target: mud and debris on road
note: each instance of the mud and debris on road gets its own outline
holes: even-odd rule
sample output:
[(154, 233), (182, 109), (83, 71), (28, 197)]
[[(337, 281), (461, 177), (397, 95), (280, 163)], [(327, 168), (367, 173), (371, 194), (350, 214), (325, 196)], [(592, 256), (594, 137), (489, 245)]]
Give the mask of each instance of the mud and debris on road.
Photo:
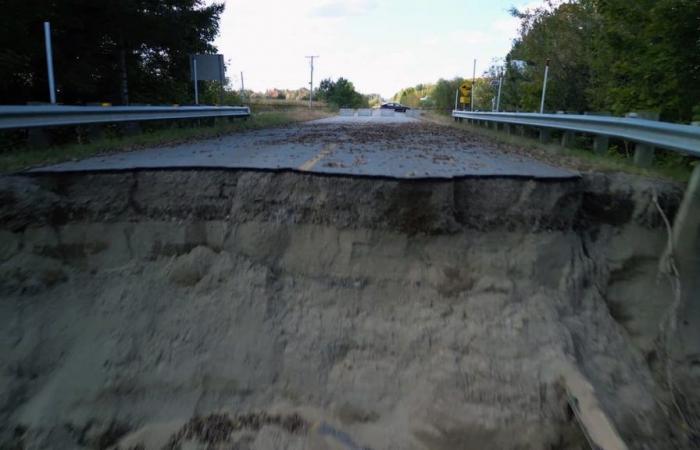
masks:
[[(590, 384), (602, 411), (630, 449), (687, 447), (665, 408), (671, 404), (658, 366), (658, 324), (667, 308), (670, 285), (657, 279), (657, 258), (666, 246), (666, 230), (651, 197), (656, 192), (664, 212), (673, 216), (683, 194), (675, 184), (618, 174), (586, 174), (562, 177), (457, 177), (446, 179), (402, 179), (324, 175), (301, 171), (203, 170), (50, 171), (0, 179), (0, 295), (0, 341), (2, 361), (0, 392), (0, 443), (11, 448), (77, 448), (424, 449), (580, 449), (587, 444), (567, 397), (566, 378), (572, 374)], [(248, 134), (242, 142), (325, 148), (329, 125), (338, 150), (366, 139), (399, 161), (408, 147), (422, 141), (433, 145), (420, 151), (424, 164), (449, 166), (474, 150), (473, 159), (487, 165), (490, 157), (477, 150), (487, 142), (426, 123), (412, 134), (400, 124), (373, 130), (323, 124)], [(330, 150), (314, 166), (342, 170), (326, 163), (346, 163)], [(691, 401), (698, 392), (681, 378), (678, 385)], [(357, 161), (372, 162), (372, 152), (348, 152)], [(301, 164), (318, 157), (318, 151), (300, 157)], [(204, 153), (224, 144), (203, 143)]]
[(238, 134), (196, 142), (91, 158), (34, 169), (33, 173), (195, 168), (216, 168), (301, 171), (335, 175), (372, 176), (403, 179), (446, 178), (497, 176), (562, 179), (578, 176), (577, 170), (562, 168), (551, 162), (541, 161), (515, 147), (497, 146), (481, 137), (448, 127), (413, 119), (407, 122), (356, 123), (351, 121), (336, 122), (328, 118), (291, 126)]

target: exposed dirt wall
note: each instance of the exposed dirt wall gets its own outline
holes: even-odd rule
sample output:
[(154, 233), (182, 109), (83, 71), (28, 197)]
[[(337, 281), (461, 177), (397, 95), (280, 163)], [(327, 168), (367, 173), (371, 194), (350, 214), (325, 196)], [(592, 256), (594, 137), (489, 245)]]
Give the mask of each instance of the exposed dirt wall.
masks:
[[(655, 375), (655, 344), (659, 321), (671, 298), (668, 284), (656, 280), (656, 263), (666, 244), (665, 230), (650, 196), (654, 188), (670, 217), (678, 207), (681, 191), (673, 185), (615, 175), (588, 175), (579, 180), (553, 182), (495, 179), (413, 182), (313, 176), (292, 173), (164, 171), (3, 179), (0, 183), (0, 296), (2, 375), (0, 387), (0, 442), (22, 445), (100, 448), (118, 443), (158, 448), (176, 438), (253, 448), (368, 448), (385, 449), (581, 448), (585, 445), (561, 389), (561, 364), (572, 364), (593, 384), (601, 404), (630, 448), (664, 449), (683, 444), (662, 406), (670, 402)], [(200, 418), (181, 428), (189, 419), (222, 412), (229, 415), (210, 419), (230, 433), (215, 441)], [(262, 420), (245, 415), (258, 411), (279, 416)], [(290, 417), (299, 418), (299, 428), (281, 426)]]

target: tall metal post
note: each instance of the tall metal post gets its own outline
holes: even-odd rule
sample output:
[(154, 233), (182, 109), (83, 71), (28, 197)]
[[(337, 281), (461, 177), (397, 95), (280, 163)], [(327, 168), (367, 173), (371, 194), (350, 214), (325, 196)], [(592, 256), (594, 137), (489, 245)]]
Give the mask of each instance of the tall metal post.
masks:
[(243, 99), (245, 90), (244, 85), (244, 78), (243, 71), (240, 72), (241, 78), (241, 99)]
[(459, 90), (460, 89), (456, 90), (455, 101), (455, 105), (454, 109), (457, 110), (458, 110), (459, 91)]
[(225, 88), (224, 90), (225, 80), (225, 65), (223, 55), (219, 55), (219, 95), (220, 99), (219, 100), (219, 104), (221, 107), (224, 103), (224, 96)]
[(198, 86), (197, 65), (197, 61), (196, 57), (193, 57), (193, 72), (195, 100), (195, 104), (197, 105), (199, 104), (198, 91)]
[(473, 80), (471, 92), (471, 110), (473, 113), (474, 109), (474, 95), (476, 84), (475, 82), (476, 78), (476, 69), (477, 59), (474, 59), (473, 72)]
[(545, 70), (542, 95), (541, 101), (540, 114), (543, 114), (544, 112), (545, 103), (547, 86), (548, 80), (548, 76), (550, 60), (548, 59), (547, 58), (545, 69)]
[(45, 45), (48, 77), (49, 86), (50, 102), (52, 104), (56, 104), (56, 100), (55, 85), (53, 64), (51, 35), (50, 26), (50, 22), (44, 22)]
[(313, 83), (314, 63), (314, 59), (320, 57), (317, 55), (313, 56), (306, 56), (306, 58), (310, 60), (310, 90), (309, 105), (310, 109), (312, 107), (313, 97)]
[(496, 112), (500, 112), (501, 95), (502, 91), (503, 80), (503, 76), (502, 73), (499, 79), (499, 85), (497, 97), (496, 106)]

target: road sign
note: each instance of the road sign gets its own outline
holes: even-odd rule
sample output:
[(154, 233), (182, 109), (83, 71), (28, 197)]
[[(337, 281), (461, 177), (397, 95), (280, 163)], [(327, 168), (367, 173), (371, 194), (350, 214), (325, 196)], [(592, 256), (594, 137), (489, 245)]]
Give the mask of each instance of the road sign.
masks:
[(472, 86), (471, 82), (467, 81), (465, 81), (460, 85), (459, 89), (462, 95), (469, 98), (471, 90)]
[(194, 85), (195, 100), (195, 104), (199, 105), (198, 81), (203, 80), (220, 81), (220, 102), (223, 103), (223, 97), (225, 78), (225, 67), (223, 55), (217, 54), (192, 54), (190, 58), (191, 79)]
[(191, 80), (207, 80), (224, 82), (225, 77), (225, 67), (223, 55), (217, 54), (210, 55), (208, 54), (196, 54), (190, 56)]

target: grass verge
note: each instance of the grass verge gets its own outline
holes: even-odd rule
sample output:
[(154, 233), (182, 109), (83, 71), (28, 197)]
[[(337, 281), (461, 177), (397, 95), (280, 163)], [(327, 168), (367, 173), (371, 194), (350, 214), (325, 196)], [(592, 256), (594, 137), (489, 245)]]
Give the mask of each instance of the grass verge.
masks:
[(642, 168), (634, 165), (632, 155), (626, 155), (612, 148), (607, 154), (600, 155), (580, 145), (572, 148), (566, 148), (556, 144), (542, 144), (534, 137), (515, 135), (510, 135), (504, 132), (463, 122), (455, 122), (451, 116), (434, 113), (428, 113), (423, 116), (427, 121), (471, 132), (500, 143), (521, 149), (537, 159), (553, 165), (569, 168), (583, 172), (595, 171), (600, 172), (624, 172), (654, 178), (659, 178), (683, 183), (687, 183), (692, 173), (692, 166), (679, 161), (679, 158), (658, 159), (650, 168)]
[(331, 114), (324, 110), (299, 108), (291, 110), (254, 113), (248, 120), (237, 119), (231, 122), (217, 121), (212, 125), (206, 126), (174, 127), (160, 127), (131, 136), (116, 136), (80, 144), (71, 144), (41, 148), (32, 148), (24, 147), (10, 150), (0, 153), (0, 173), (18, 172), (33, 167), (73, 160), (77, 160), (98, 155), (136, 150), (154, 146), (179, 144), (201, 139), (213, 138), (239, 132), (282, 126), (326, 117)]

